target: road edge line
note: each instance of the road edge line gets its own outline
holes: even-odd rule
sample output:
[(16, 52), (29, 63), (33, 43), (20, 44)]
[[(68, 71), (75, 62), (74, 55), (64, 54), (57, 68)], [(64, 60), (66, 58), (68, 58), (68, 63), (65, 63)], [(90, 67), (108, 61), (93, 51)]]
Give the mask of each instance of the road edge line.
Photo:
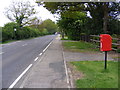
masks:
[(38, 57), (37, 57), (33, 60), (36, 61), (38, 60)]
[(22, 77), (32, 66), (34, 64), (30, 64), (20, 75), (14, 82), (10, 85), (8, 90), (9, 90), (15, 86), (16, 84)]
[(46, 47), (43, 51), (44, 53), (52, 43), (52, 40)]

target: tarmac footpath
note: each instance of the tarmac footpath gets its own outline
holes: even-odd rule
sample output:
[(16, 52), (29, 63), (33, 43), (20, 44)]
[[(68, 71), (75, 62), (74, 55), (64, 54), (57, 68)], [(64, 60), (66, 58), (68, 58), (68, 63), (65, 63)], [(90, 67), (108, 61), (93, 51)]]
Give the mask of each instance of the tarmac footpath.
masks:
[(36, 63), (31, 69), (31, 70), (25, 79), (20, 87), (21, 88), (70, 88), (69, 83), (67, 83), (67, 78), (65, 66), (63, 55), (62, 44), (61, 46), (62, 42), (63, 41), (61, 41), (59, 36), (57, 36), (52, 42), (51, 44), (41, 56), (41, 58), (40, 56), (36, 62)]

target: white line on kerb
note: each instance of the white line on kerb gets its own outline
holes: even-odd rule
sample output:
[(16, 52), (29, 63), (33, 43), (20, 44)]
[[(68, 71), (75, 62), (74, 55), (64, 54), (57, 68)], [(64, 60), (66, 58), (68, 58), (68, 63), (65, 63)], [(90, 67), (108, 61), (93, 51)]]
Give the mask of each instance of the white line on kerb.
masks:
[(38, 54), (41, 56), (42, 54), (43, 53)]
[(67, 83), (69, 83), (69, 78), (67, 69), (66, 62), (64, 59), (65, 71), (66, 71)]
[(13, 88), (15, 85), (21, 78), (31, 67), (32, 65), (31, 63), (22, 73), (13, 83), (9, 86), (9, 88)]
[(38, 57), (36, 57), (34, 61), (37, 61), (38, 59)]
[[(66, 78), (68, 85), (69, 83), (70, 80), (69, 79), (68, 71), (65, 59), (64, 52), (64, 50), (63, 52), (63, 57), (65, 69), (66, 74)], [(63, 50), (63, 48), (61, 49)]]

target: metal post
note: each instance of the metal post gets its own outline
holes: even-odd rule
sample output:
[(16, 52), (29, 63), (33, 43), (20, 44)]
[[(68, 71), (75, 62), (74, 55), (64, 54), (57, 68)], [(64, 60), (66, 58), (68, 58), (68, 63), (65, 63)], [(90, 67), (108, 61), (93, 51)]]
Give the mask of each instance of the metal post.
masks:
[(105, 51), (105, 67), (103, 68), (107, 69), (107, 51)]
[(14, 35), (15, 35), (14, 39), (16, 39), (16, 30), (18, 29), (14, 28)]

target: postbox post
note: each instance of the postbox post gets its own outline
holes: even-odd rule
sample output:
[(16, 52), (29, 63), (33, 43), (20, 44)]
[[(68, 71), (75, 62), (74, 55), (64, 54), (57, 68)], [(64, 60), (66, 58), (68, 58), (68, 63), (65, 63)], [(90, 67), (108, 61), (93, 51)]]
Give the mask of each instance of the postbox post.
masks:
[(101, 51), (105, 51), (105, 63), (104, 68), (107, 69), (107, 51), (113, 50), (112, 49), (112, 39), (110, 35), (106, 34), (101, 34), (100, 37), (100, 49)]
[(107, 69), (107, 51), (105, 51), (105, 62), (104, 69)]

